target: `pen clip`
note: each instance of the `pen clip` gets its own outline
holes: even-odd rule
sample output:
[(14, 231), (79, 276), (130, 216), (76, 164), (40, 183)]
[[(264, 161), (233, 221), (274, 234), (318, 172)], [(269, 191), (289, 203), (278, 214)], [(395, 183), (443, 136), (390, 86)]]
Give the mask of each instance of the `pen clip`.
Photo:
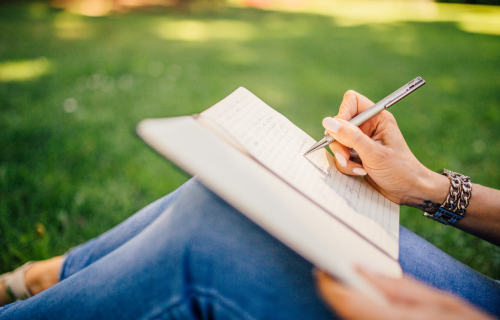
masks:
[(417, 77), (401, 88), (394, 93), (396, 94), (401, 93), (398, 95), (393, 99), (387, 102), (384, 107), (387, 109), (388, 108), (408, 95), (412, 92), (424, 85), (426, 83), (424, 79), (420, 77)]

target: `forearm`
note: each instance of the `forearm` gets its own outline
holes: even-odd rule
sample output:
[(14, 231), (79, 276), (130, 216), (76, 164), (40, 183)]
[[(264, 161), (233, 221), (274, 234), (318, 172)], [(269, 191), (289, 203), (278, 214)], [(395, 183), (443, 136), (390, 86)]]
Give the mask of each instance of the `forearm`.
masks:
[[(500, 247), (500, 190), (491, 189), (477, 184), (472, 184), (472, 194), (464, 218), (453, 225), (455, 227), (485, 240), (494, 244)], [(421, 194), (406, 204), (431, 213), (436, 212), (439, 207), (444, 201), (449, 191), (450, 185), (449, 179), (442, 175), (435, 173), (431, 173), (424, 183)]]
[(500, 191), (482, 186), (477, 184), (473, 184), (472, 189), (472, 195), (469, 204), (467, 208), (465, 217), (454, 225), (457, 228), (481, 238), (494, 244), (500, 247)]

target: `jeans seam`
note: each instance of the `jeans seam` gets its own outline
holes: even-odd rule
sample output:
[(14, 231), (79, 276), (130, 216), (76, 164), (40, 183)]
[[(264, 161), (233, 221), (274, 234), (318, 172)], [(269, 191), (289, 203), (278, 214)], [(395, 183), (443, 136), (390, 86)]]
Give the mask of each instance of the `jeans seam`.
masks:
[(146, 318), (146, 319), (153, 320), (166, 319), (172, 311), (180, 308), (184, 305), (189, 303), (192, 298), (199, 297), (203, 297), (212, 299), (214, 303), (216, 303), (221, 307), (231, 313), (231, 319), (252, 320), (256, 320), (256, 319), (240, 308), (232, 301), (219, 294), (216, 290), (202, 288), (195, 286), (191, 287), (186, 289), (181, 297), (176, 301), (170, 303), (159, 313)]

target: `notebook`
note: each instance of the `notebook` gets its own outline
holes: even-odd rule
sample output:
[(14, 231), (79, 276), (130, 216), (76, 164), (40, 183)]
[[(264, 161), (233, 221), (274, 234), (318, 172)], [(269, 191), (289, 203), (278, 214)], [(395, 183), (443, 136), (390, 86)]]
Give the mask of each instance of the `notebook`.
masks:
[(333, 157), (325, 148), (304, 157), (303, 153), (316, 141), (281, 114), (273, 109), (248, 90), (240, 87), (224, 99), (197, 115), (170, 118), (148, 119), (141, 121), (137, 127), (138, 135), (155, 150), (191, 175), (195, 175), (209, 188), (265, 230), (318, 267), (328, 272), (351, 286), (380, 301), (383, 296), (355, 271), (354, 265), (364, 265), (381, 274), (391, 277), (402, 277), (402, 272), (398, 261), (399, 243), (399, 206), (385, 198), (362, 178), (343, 174), (337, 170)]

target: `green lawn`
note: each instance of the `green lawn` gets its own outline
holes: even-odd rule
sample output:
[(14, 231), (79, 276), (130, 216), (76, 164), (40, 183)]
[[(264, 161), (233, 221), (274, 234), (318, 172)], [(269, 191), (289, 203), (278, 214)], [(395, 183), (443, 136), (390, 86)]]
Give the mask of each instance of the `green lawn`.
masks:
[[(471, 176), (474, 182), (500, 189), (500, 36), (466, 33), (453, 22), (403, 22), (346, 25), (327, 15), (231, 8), (195, 13), (165, 11), (119, 14), (97, 18), (75, 16), (39, 5), (0, 5), (0, 273), (29, 260), (49, 258), (104, 232), (147, 204), (178, 187), (189, 177), (156, 154), (135, 136), (134, 127), (142, 118), (175, 116), (200, 112), (241, 86), (246, 87), (316, 138), (322, 137), (321, 118), (335, 114), (345, 91), (352, 88), (375, 100), (380, 99), (414, 77), (421, 76), (429, 83), (391, 109), (410, 147), (421, 162), (435, 170), (445, 167)], [(500, 249), (450, 227), (445, 227), (422, 217), (419, 210), (402, 207), (401, 223), (472, 267), (492, 277), (500, 278)]]

